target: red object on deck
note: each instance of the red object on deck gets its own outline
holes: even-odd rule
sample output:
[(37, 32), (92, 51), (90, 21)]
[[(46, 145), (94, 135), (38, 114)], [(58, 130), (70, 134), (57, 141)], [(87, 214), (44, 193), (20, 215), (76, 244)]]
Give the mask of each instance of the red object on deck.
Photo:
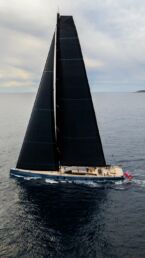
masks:
[(127, 170), (125, 173), (124, 171), (124, 175), (127, 179), (131, 180), (133, 178), (132, 174), (131, 176)]

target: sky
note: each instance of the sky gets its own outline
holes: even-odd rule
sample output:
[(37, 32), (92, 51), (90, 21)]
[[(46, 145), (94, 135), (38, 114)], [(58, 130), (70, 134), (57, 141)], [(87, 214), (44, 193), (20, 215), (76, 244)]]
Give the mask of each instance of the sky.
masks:
[(26, 92), (37, 91), (44, 66), (49, 49), (52, 37), (56, 24), (56, 13), (59, 11), (61, 15), (73, 15), (77, 29), (85, 63), (90, 86), (92, 91), (109, 92), (114, 92), (133, 91), (145, 89), (145, 0), (76, 0), (0, 0), (0, 92)]

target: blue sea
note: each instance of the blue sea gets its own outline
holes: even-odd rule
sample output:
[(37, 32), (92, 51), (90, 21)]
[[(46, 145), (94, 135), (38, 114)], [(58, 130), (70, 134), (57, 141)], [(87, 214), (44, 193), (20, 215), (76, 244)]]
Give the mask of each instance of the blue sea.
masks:
[(11, 258), (45, 258), (49, 257), (56, 258), (145, 258), (145, 93), (93, 93), (93, 99), (98, 123), (106, 159), (108, 164), (112, 164), (121, 165), (125, 171), (129, 171), (134, 176), (132, 181), (117, 182), (111, 186), (110, 184), (102, 185), (93, 183), (85, 184), (80, 183), (76, 184), (34, 180), (16, 179), (10, 178), (9, 173), (10, 168), (15, 166), (19, 153), (28, 122), (35, 97), (35, 94), (28, 93), (22, 94), (0, 94), (0, 257)]

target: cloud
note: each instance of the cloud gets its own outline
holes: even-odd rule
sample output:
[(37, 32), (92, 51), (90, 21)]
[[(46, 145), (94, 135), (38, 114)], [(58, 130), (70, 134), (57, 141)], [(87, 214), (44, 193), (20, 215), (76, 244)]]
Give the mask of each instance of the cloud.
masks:
[(0, 0), (0, 35), (1, 39), (0, 54), (0, 87), (27, 89), (38, 88), (39, 83), (54, 30), (56, 21), (56, 13), (59, 7), (61, 14), (73, 15), (76, 25), (81, 44), (90, 83), (96, 91), (102, 88), (97, 84), (98, 80), (100, 85), (105, 83), (107, 89), (119, 90), (120, 86), (124, 82), (128, 82), (126, 89), (131, 91), (132, 83), (135, 82), (137, 88), (141, 87), (145, 81), (145, 75), (144, 71), (145, 63), (145, 14), (145, 2), (142, 0), (138, 1), (134, 0), (94, 0), (90, 1), (82, 0), (77, 1), (69, 0), (38, 0), (34, 1), (30, 0), (6, 0)]
[(89, 58), (85, 58), (85, 64), (88, 69), (96, 69), (94, 70), (98, 69), (102, 69), (105, 65), (105, 63), (104, 62), (100, 60), (96, 60), (92, 58), (93, 59)]
[(16, 67), (11, 67), (11, 66), (6, 69), (5, 67), (3, 70), (0, 70), (0, 75), (1, 79), (3, 79), (7, 80), (7, 78), (14, 79), (21, 78), (19, 79), (25, 80), (30, 79), (31, 75), (28, 71), (27, 73), (26, 71)]

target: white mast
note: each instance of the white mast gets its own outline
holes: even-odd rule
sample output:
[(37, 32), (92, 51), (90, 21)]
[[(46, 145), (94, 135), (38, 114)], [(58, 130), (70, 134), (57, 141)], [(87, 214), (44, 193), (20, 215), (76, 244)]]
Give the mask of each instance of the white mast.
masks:
[(55, 128), (55, 137), (57, 137), (57, 133), (56, 118), (56, 48), (57, 32), (57, 23), (56, 25), (55, 33), (54, 48), (54, 65), (53, 72), (54, 70), (53, 77), (53, 94), (54, 110), (54, 122), (55, 126), (54, 124)]

